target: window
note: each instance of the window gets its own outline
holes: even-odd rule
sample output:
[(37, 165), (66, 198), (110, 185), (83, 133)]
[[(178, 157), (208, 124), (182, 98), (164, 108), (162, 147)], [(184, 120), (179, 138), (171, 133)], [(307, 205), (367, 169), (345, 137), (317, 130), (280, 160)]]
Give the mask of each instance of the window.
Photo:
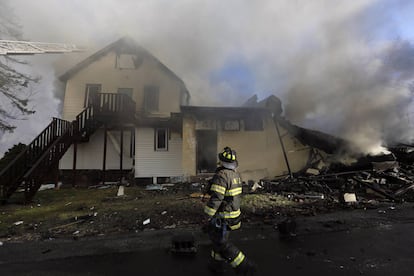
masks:
[(155, 129), (155, 148), (154, 146), (155, 151), (168, 151), (168, 129), (166, 128), (159, 128)]
[(130, 97), (132, 100), (133, 90), (132, 88), (118, 88), (117, 92), (119, 93), (117, 94), (121, 94), (126, 95)]
[(225, 120), (222, 122), (223, 126), (223, 130), (230, 131), (239, 131), (240, 129), (240, 124), (239, 120)]
[(101, 84), (86, 84), (85, 94), (84, 103), (84, 107), (86, 107), (92, 104), (93, 104), (93, 100), (96, 95), (101, 92)]
[(116, 57), (116, 68), (121, 69), (136, 69), (142, 64), (143, 60), (141, 57), (137, 57), (136, 55), (128, 54), (118, 54)]
[(154, 111), (158, 111), (159, 99), (159, 88), (160, 87), (156, 86), (149, 85), (144, 87), (144, 110), (148, 112)]
[(216, 120), (212, 120), (206, 119), (208, 120), (196, 120), (196, 130), (216, 130), (217, 124)]

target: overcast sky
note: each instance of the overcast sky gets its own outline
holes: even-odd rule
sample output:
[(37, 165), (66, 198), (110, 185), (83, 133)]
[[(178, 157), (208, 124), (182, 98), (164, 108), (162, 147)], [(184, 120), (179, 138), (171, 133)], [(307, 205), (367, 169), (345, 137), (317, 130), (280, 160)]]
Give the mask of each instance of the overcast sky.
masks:
[[(374, 151), (384, 140), (393, 140), (396, 133), (407, 140), (413, 137), (411, 131), (407, 131), (407, 126), (412, 126), (410, 101), (411, 97), (408, 85), (412, 80), (414, 65), (412, 43), (414, 39), (413, 25), (414, 3), (408, 0), (360, 0), (356, 1), (340, 0), (266, 0), (262, 1), (236, 0), (219, 1), (183, 0), (73, 0), (69, 1), (47, 0), (12, 0), (11, 4), (22, 27), (26, 40), (71, 43), (97, 50), (125, 35), (129, 35), (151, 52), (183, 79), (192, 95), (192, 104), (225, 105), (237, 105), (256, 93), (261, 98), (273, 93), (282, 99), (287, 118), (300, 125), (325, 131), (360, 142), (360, 146)], [(56, 75), (61, 73), (80, 57), (76, 54), (45, 56), (28, 57), (33, 73), (42, 76), (42, 81), (34, 88), (36, 92), (33, 102), (38, 112), (26, 120), (17, 122), (18, 127), (13, 134), (2, 135), (0, 147), (0, 154), (12, 145), (19, 142), (28, 143), (47, 125), (53, 116), (59, 116), (59, 100), (54, 97)]]

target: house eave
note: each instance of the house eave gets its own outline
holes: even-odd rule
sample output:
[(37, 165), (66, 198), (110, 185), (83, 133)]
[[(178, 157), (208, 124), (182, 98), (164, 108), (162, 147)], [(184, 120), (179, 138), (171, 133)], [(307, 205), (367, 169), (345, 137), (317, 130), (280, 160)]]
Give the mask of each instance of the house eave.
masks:
[(259, 115), (263, 115), (270, 114), (269, 110), (264, 108), (250, 107), (222, 107), (200, 106), (181, 106), (181, 110), (184, 115), (187, 114), (193, 115), (199, 118), (204, 118), (221, 119), (225, 118), (230, 119), (234, 118), (234, 119), (247, 117), (252, 114)]

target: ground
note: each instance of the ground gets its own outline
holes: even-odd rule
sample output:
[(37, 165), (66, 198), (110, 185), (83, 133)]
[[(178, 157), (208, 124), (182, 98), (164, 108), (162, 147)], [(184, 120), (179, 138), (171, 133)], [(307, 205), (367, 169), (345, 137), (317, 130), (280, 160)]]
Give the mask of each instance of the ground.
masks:
[[(40, 240), (62, 238), (75, 238), (94, 236), (105, 236), (159, 229), (170, 229), (201, 226), (203, 219), (203, 209), (204, 203), (201, 197), (200, 188), (183, 185), (177, 185), (164, 190), (148, 190), (139, 186), (125, 187), (125, 196), (117, 196), (118, 186), (99, 188), (64, 188), (39, 191), (31, 203), (26, 205), (19, 203), (19, 196), (12, 198), (9, 203), (0, 207), (0, 241), (23, 240)], [(248, 223), (258, 222), (268, 224), (273, 224), (282, 219), (289, 216), (311, 216), (321, 213), (331, 212), (344, 207), (330, 200), (314, 201), (296, 201), (270, 193), (245, 193), (242, 198), (243, 222)]]
[[(258, 276), (277, 275), (318, 275), (322, 276), (341, 275), (385, 275), (411, 275), (414, 268), (412, 257), (414, 253), (414, 237), (411, 233), (414, 229), (412, 204), (399, 204), (370, 209), (346, 210), (312, 216), (297, 218), (297, 235), (288, 239), (282, 239), (274, 225), (267, 225), (257, 222), (252, 222), (244, 225), (241, 230), (232, 232), (230, 239), (258, 266)], [(113, 236), (85, 237), (77, 239), (49, 239), (40, 241), (26, 242), (7, 241), (0, 245), (0, 275), (154, 275), (211, 275), (207, 268), (211, 246), (207, 236), (198, 229), (188, 226), (183, 228), (154, 230)], [(171, 251), (173, 238), (182, 234), (193, 235), (197, 246), (197, 252), (193, 254), (175, 254)], [(228, 266), (228, 271), (225, 275), (235, 275)]]
[[(118, 187), (108, 187), (104, 189), (68, 188), (40, 191), (29, 205), (18, 204), (19, 197), (12, 198), (9, 204), (0, 206), (0, 275), (202, 275), (210, 275), (207, 268), (211, 245), (207, 235), (201, 231), (202, 212), (204, 204), (198, 188), (177, 185), (162, 191), (149, 191), (142, 187), (125, 187), (125, 196), (117, 196)], [(409, 275), (414, 268), (412, 257), (414, 249), (413, 203), (373, 202), (348, 206), (331, 197), (318, 200), (305, 200), (263, 192), (255, 193), (244, 193), (242, 200), (243, 220), (242, 229), (231, 233), (231, 239), (258, 267), (259, 275), (274, 275), (278, 274), (301, 275), (305, 274), (314, 275)], [(191, 256), (175, 254), (171, 249), (176, 236), (191, 235), (195, 240), (197, 252)], [(281, 228), (286, 218), (292, 218), (297, 224), (294, 235), (283, 235)], [(236, 275), (229, 271), (228, 275)]]

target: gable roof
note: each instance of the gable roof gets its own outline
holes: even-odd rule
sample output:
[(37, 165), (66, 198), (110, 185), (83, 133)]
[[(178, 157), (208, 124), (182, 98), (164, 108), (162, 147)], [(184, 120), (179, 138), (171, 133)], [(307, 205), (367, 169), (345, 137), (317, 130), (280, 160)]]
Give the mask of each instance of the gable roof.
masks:
[(129, 37), (123, 37), (100, 50), (96, 52), (73, 67), (60, 76), (59, 79), (64, 82), (69, 79), (78, 72), (111, 51), (115, 51), (119, 53), (127, 53), (131, 54), (138, 53), (146, 57), (151, 59), (157, 63), (163, 71), (180, 82), (183, 86), (188, 97), (191, 97), (182, 79), (179, 77), (171, 70), (147, 50), (141, 46), (137, 44), (134, 40)]

